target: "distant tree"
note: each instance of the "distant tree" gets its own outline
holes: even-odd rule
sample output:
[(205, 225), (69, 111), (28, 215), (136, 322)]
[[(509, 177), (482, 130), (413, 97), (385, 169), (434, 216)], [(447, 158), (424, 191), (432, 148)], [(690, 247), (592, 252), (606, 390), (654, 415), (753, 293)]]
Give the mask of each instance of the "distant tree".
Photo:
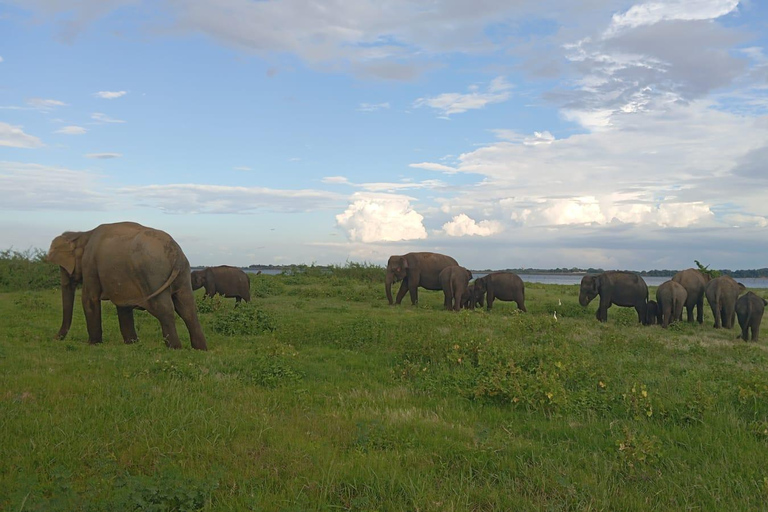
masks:
[(722, 273), (717, 270), (709, 269), (709, 265), (704, 266), (697, 260), (693, 260), (697, 266), (699, 271), (705, 274), (710, 276), (710, 278), (714, 278), (719, 277)]

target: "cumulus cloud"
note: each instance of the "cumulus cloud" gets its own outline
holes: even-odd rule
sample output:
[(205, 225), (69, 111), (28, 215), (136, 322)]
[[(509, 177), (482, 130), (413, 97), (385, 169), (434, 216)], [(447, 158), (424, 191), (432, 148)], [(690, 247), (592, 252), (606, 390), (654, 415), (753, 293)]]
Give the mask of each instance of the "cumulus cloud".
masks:
[(484, 92), (480, 92), (479, 87), (475, 86), (470, 87), (470, 92), (465, 94), (459, 93), (446, 93), (433, 97), (417, 99), (414, 103), (414, 107), (421, 107), (425, 106), (430, 107), (439, 111), (445, 116), (449, 116), (453, 114), (463, 113), (473, 109), (480, 109), (489, 104), (507, 101), (510, 97), (510, 90), (513, 86), (507, 82), (504, 77), (496, 77), (489, 85)]
[(97, 113), (92, 113), (91, 117), (93, 120), (102, 123), (125, 123), (124, 120), (115, 119), (110, 117), (103, 113)]
[(533, 135), (524, 139), (523, 144), (530, 146), (533, 146), (543, 144), (551, 144), (555, 139), (551, 133), (547, 131), (541, 132), (534, 132)]
[(450, 222), (444, 224), (442, 228), (446, 234), (453, 237), (468, 236), (478, 236), (485, 237), (500, 233), (504, 229), (500, 222), (493, 220), (485, 220), (477, 222), (465, 214), (454, 216)]
[(106, 99), (116, 99), (121, 97), (127, 94), (127, 91), (100, 91), (95, 93), (94, 92), (94, 96), (99, 98)]
[(20, 148), (36, 148), (45, 146), (39, 138), (24, 132), (22, 127), (8, 124), (9, 123), (0, 122), (0, 146)]
[(352, 198), (352, 202), (343, 213), (336, 215), (337, 226), (344, 230), (351, 241), (367, 243), (422, 239), (427, 237), (427, 232), (422, 222), (424, 217), (412, 208), (409, 197), (400, 195), (389, 194), (355, 193)]
[(65, 126), (55, 131), (55, 133), (63, 134), (68, 135), (81, 135), (86, 133), (88, 131), (84, 128), (79, 126), (69, 125), (70, 126)]
[(123, 156), (121, 153), (111, 152), (104, 152), (100, 153), (90, 153), (83, 155), (87, 158), (96, 159), (112, 159), (119, 158)]

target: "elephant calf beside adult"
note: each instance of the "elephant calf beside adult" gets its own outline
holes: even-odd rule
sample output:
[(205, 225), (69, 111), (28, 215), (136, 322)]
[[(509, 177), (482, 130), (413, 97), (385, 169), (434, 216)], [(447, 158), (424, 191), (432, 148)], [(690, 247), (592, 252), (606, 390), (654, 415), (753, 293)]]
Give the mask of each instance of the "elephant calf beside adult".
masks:
[(740, 336), (744, 341), (748, 341), (751, 330), (751, 340), (755, 342), (758, 341), (761, 321), (765, 307), (768, 303), (765, 299), (752, 292), (749, 292), (738, 298), (735, 308), (739, 324), (742, 332)]
[(646, 309), (647, 311), (648, 289), (642, 277), (632, 272), (620, 271), (609, 271), (598, 274), (588, 274), (583, 277), (580, 284), (579, 302), (581, 306), (586, 307), (596, 296), (600, 295), (600, 301), (596, 316), (598, 321), (607, 322), (607, 310), (613, 304), (624, 307), (634, 307), (638, 315), (638, 321), (646, 325), (647, 321)]
[(385, 290), (389, 304), (393, 306), (391, 287), (393, 282), (402, 281), (401, 285), (396, 297), (394, 304), (399, 305), (406, 293), (409, 293), (413, 306), (418, 302), (418, 286), (430, 290), (437, 291), (442, 289), (439, 277), (441, 271), (446, 267), (458, 265), (457, 261), (452, 257), (432, 252), (413, 252), (402, 255), (394, 255), (389, 258), (386, 273)]
[(680, 283), (670, 280), (663, 283), (657, 288), (656, 295), (658, 321), (662, 328), (667, 328), (670, 323), (677, 321), (681, 319), (682, 311), (687, 299), (687, 291)]
[[(447, 310), (459, 311), (463, 305), (463, 301), (467, 299), (468, 293), (469, 282), (472, 278), (472, 273), (465, 268), (457, 265), (453, 265), (445, 268), (439, 273), (439, 278), (444, 295), (444, 308)], [(474, 309), (471, 303), (469, 308)]]
[(191, 272), (191, 281), (193, 291), (205, 286), (205, 293), (210, 297), (219, 294), (227, 298), (235, 298), (237, 304), (242, 300), (250, 302), (250, 281), (246, 273), (239, 268), (225, 265), (213, 267), (207, 267), (201, 270)]
[(66, 232), (52, 240), (47, 259), (60, 266), (63, 319), (57, 338), (65, 339), (71, 325), (76, 287), (82, 283), (82, 300), (90, 343), (102, 343), (101, 300), (110, 300), (116, 305), (120, 330), (126, 344), (137, 340), (133, 312), (135, 307), (142, 307), (159, 320), (166, 344), (172, 348), (182, 348), (176, 328), (174, 310), (183, 320), (189, 332), (192, 348), (207, 350), (206, 340), (197, 315), (195, 300), (192, 292), (189, 262), (176, 241), (168, 233), (131, 222), (122, 222), (111, 224), (103, 224), (88, 232)]
[(520, 311), (527, 312), (525, 304), (525, 288), (524, 283), (520, 277), (516, 274), (511, 272), (493, 272), (474, 281), (474, 297), (476, 302), (482, 306), (484, 298), (489, 312), (492, 308), (493, 304), (496, 299), (507, 301), (514, 301)]

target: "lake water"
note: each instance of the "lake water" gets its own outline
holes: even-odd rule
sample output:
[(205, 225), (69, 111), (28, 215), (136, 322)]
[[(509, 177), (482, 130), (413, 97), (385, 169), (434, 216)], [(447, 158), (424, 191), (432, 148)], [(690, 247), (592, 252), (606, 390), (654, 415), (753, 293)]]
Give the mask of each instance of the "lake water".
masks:
[[(528, 282), (549, 284), (576, 285), (580, 284), (583, 274), (519, 274), (524, 282)], [(749, 289), (768, 289), (768, 278), (741, 278), (736, 280), (742, 283)], [(670, 277), (642, 276), (648, 286), (657, 286), (670, 279)], [(270, 275), (278, 275), (282, 271), (274, 269), (261, 270), (263, 274)], [(473, 272), (473, 277), (478, 278), (487, 275), (487, 273), (479, 272)], [(256, 273), (256, 270), (244, 269), (248, 273)]]

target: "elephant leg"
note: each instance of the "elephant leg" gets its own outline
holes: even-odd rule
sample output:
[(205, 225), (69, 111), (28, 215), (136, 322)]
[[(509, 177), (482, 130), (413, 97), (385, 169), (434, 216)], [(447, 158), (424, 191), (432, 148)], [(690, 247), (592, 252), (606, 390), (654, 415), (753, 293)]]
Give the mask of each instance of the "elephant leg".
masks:
[(714, 328), (717, 329), (721, 327), (721, 308), (717, 304), (712, 307), (712, 310), (714, 318)]
[(412, 305), (416, 305), (418, 302), (418, 285), (414, 279), (413, 283), (409, 282), (408, 289), (408, 290), (412, 304)]
[(759, 331), (760, 327), (759, 322), (753, 322), (751, 326), (751, 339), (753, 342), (757, 342), (759, 337)]
[(120, 328), (124, 343), (129, 344), (138, 341), (138, 337), (135, 328), (133, 309), (135, 309), (131, 306), (124, 307), (118, 306), (117, 311)]
[(101, 292), (100, 288), (95, 290), (93, 285), (85, 286), (84, 284), (82, 294), (82, 302), (86, 320), (87, 328), (89, 336), (89, 343), (94, 344), (101, 343), (103, 339), (101, 311), (101, 302), (100, 298)]
[(517, 306), (520, 311), (527, 312), (527, 309), (524, 302), (524, 298), (523, 300), (522, 298), (516, 301), (517, 305)]
[(607, 312), (611, 304), (610, 300), (604, 300), (601, 295), (599, 306), (596, 315), (597, 319), (601, 322), (607, 322), (608, 317)]
[(170, 292), (167, 290), (152, 299), (146, 304), (147, 311), (158, 319), (160, 323), (164, 339), (167, 346), (176, 349), (182, 348), (180, 342), (175, 323), (174, 304), (171, 298)]
[(461, 296), (462, 294), (460, 290), (456, 290), (458, 291), (454, 291), (453, 302), (453, 310), (458, 312), (461, 308)]
[(493, 303), (495, 300), (495, 295), (489, 287), (486, 298), (486, 307), (487, 311), (491, 311)]
[(176, 311), (184, 322), (190, 335), (191, 344), (194, 349), (203, 350), (207, 350), (207, 345), (205, 336), (198, 318), (194, 295), (190, 290), (182, 289), (173, 295), (173, 303)]
[(407, 277), (403, 279), (403, 280), (396, 296), (395, 304), (397, 305), (401, 304), (402, 300), (408, 291), (409, 287), (408, 286), (408, 279)]

